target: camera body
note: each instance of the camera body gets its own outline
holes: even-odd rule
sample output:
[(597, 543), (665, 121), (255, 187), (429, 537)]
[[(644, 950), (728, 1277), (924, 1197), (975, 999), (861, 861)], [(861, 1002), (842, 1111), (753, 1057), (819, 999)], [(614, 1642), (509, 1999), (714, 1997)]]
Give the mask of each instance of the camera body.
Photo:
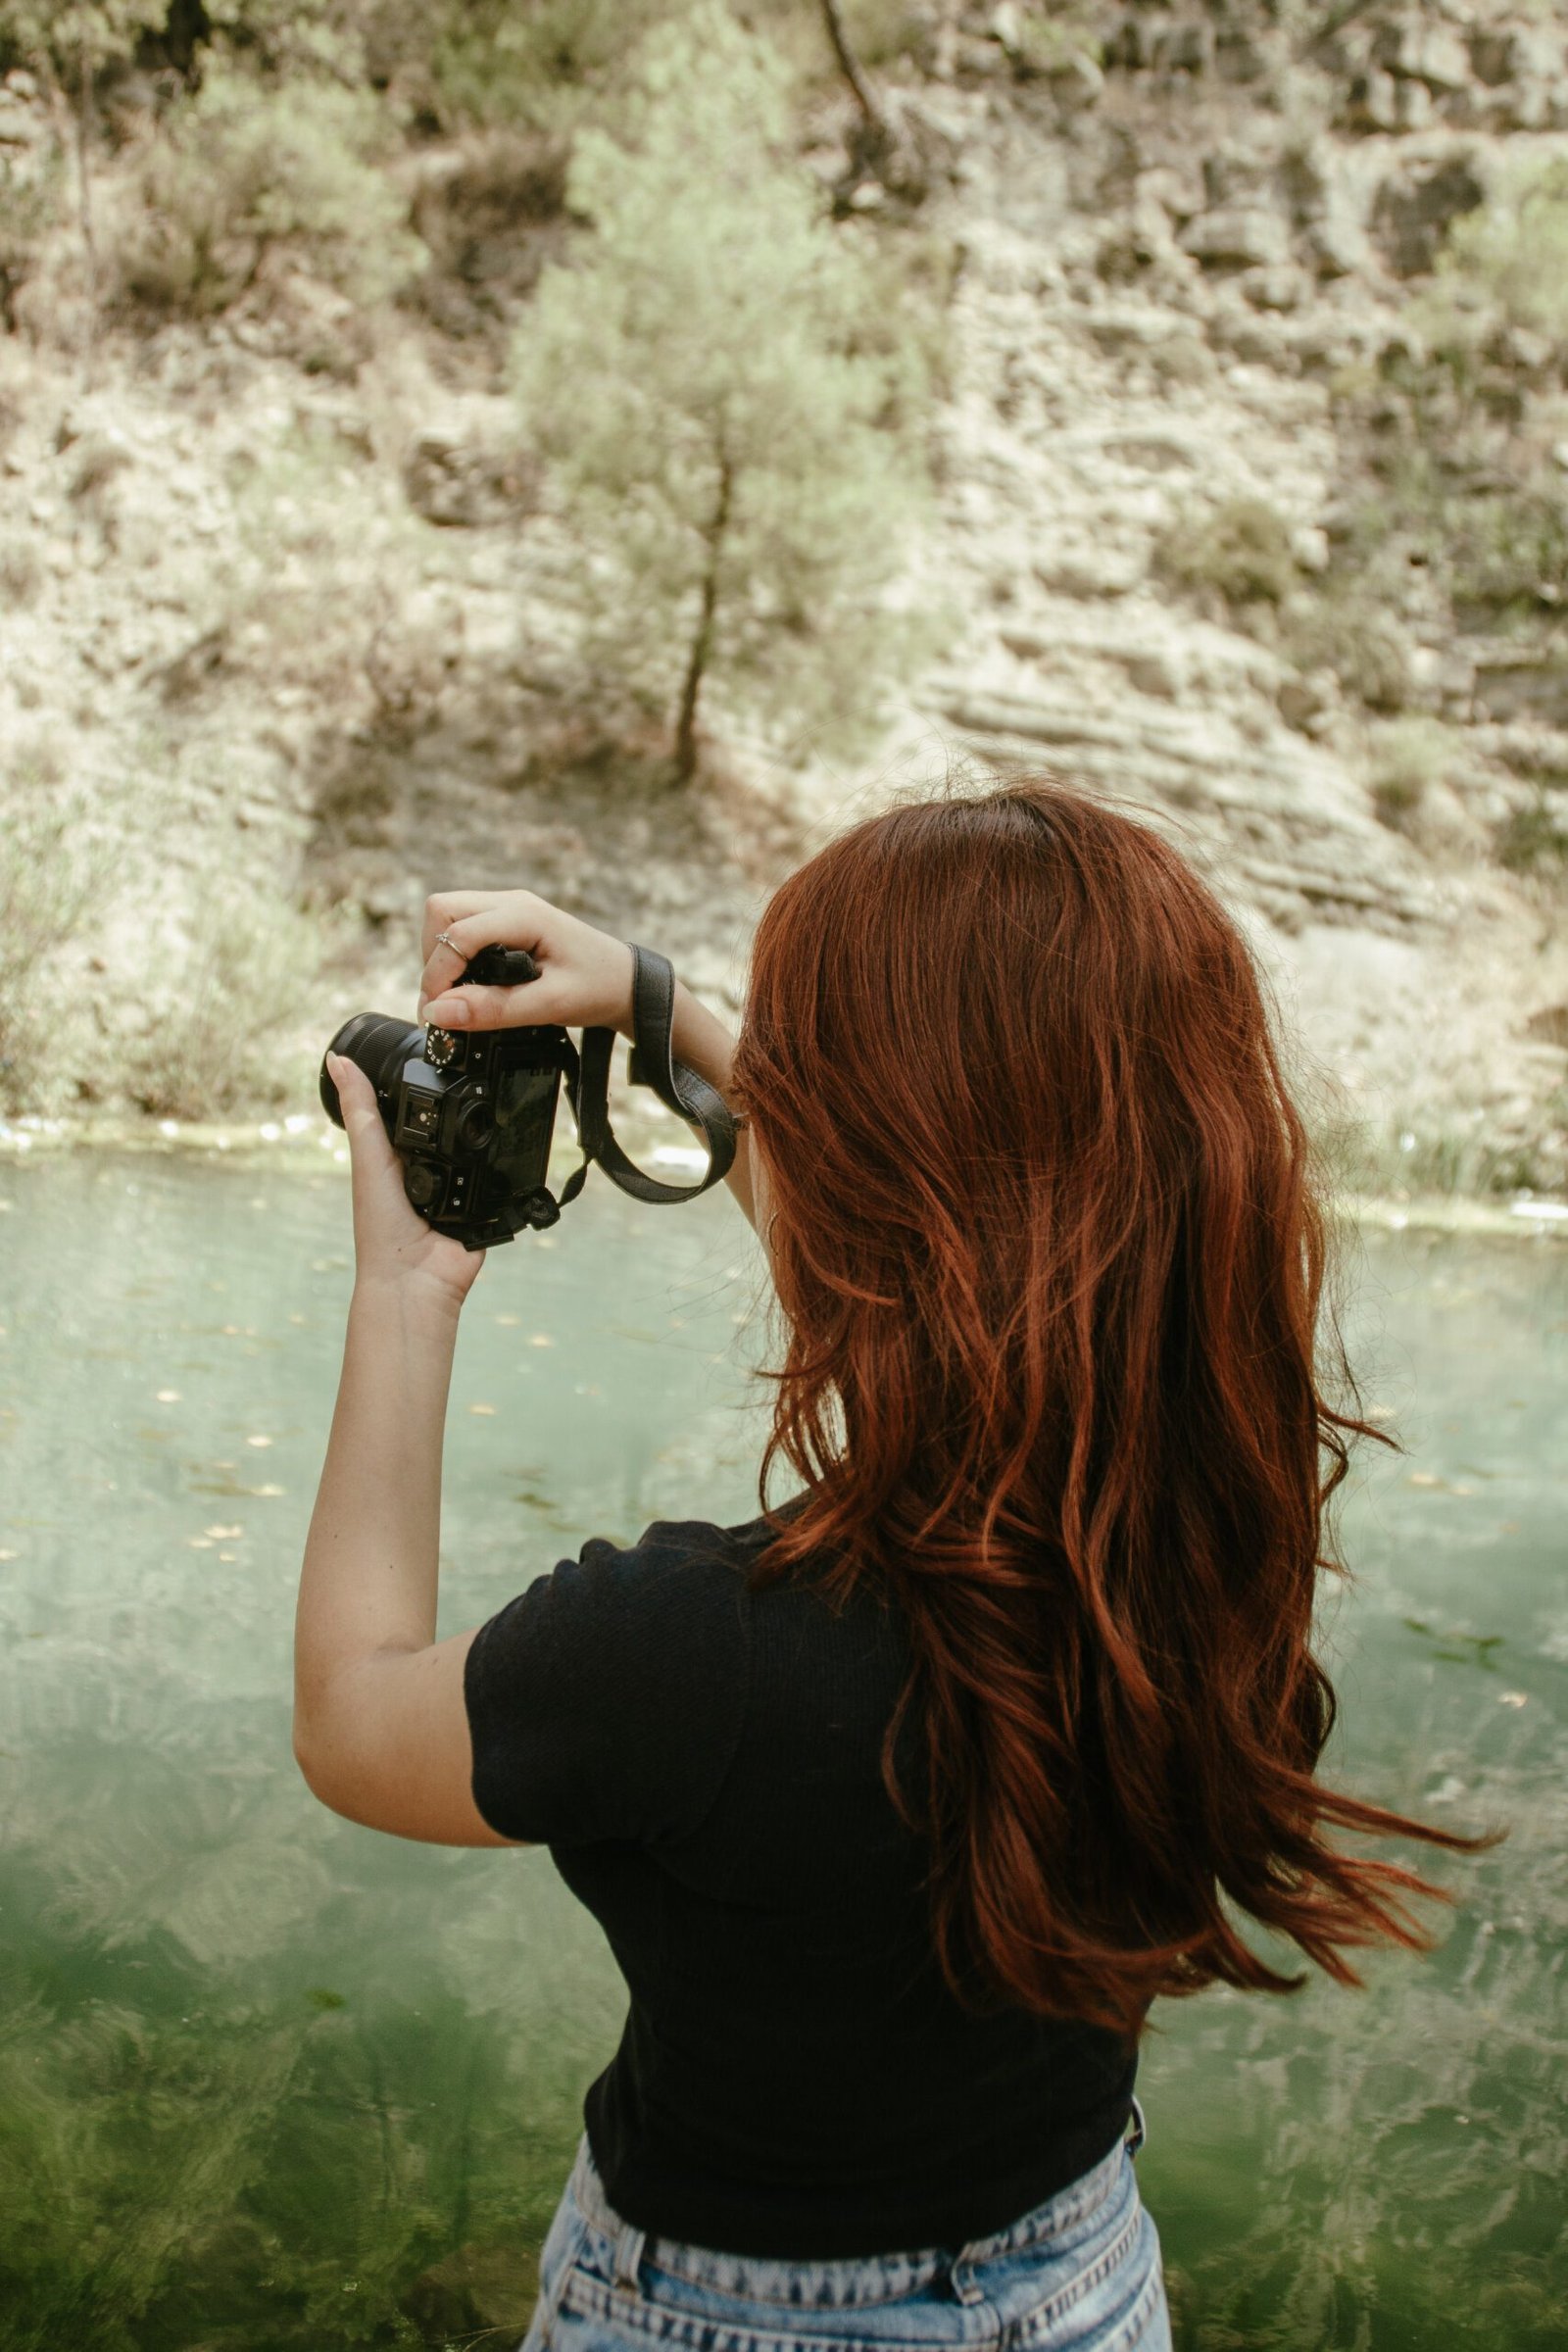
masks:
[[(580, 1051), (564, 1028), (551, 1024), (511, 1026), (480, 1032), (453, 1032), (371, 1013), (358, 1014), (340, 1027), (327, 1050), (354, 1061), (370, 1080), (388, 1137), (403, 1162), (405, 1192), (413, 1207), (434, 1227), (476, 1251), (511, 1240), (523, 1229), (548, 1227), (581, 1192), (590, 1165), (597, 1165), (619, 1190), (641, 1202), (662, 1203), (693, 1200), (722, 1179), (733, 1164), (737, 1141), (736, 1119), (714, 1087), (671, 1054), (676, 980), (667, 958), (633, 944), (631, 1079), (703, 1134), (709, 1156), (708, 1172), (694, 1185), (674, 1185), (639, 1170), (615, 1140), (609, 1119), (608, 1098), (614, 1031), (608, 1027), (584, 1027)], [(455, 985), (524, 986), (538, 978), (538, 966), (527, 951), (493, 945), (475, 954)], [(554, 1124), (564, 1079), (583, 1156), (556, 1200), (546, 1185)], [(330, 1121), (342, 1128), (341, 1104), (323, 1056), (318, 1097)]]
[[(459, 1034), (366, 1012), (342, 1025), (328, 1050), (356, 1062), (371, 1081), (388, 1138), (404, 1162), (404, 1187), (410, 1202), (433, 1227), (477, 1250), (511, 1240), (518, 1230), (553, 1225), (561, 1210), (545, 1185), (562, 1076), (577, 1072), (577, 1054), (564, 1029), (549, 1025)], [(537, 977), (538, 966), (526, 952), (491, 946), (473, 956), (457, 984), (524, 985)], [(322, 1062), (318, 1093), (327, 1116), (342, 1126), (337, 1091)]]

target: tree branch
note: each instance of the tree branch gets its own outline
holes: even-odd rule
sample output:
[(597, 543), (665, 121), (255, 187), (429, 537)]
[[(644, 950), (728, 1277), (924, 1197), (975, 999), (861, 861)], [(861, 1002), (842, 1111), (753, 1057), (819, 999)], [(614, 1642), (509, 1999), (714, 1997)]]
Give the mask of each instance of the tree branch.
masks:
[(838, 0), (821, 0), (823, 18), (838, 64), (867, 123), (882, 131), (886, 130), (886, 119), (850, 46)]

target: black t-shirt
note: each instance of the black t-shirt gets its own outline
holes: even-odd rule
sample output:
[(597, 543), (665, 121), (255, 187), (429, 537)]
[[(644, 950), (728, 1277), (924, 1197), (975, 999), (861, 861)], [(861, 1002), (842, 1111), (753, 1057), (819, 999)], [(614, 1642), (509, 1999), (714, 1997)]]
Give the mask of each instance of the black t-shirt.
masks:
[[(1129, 2116), (1137, 2054), (1103, 2030), (1008, 2011), (976, 2016), (948, 1992), (931, 1947), (922, 1842), (902, 1825), (881, 1780), (880, 1745), (908, 1663), (899, 1613), (862, 1591), (837, 1613), (808, 1583), (782, 1580), (753, 1596), (745, 1580), (769, 1535), (762, 1520), (738, 1528), (659, 1522), (629, 1550), (593, 1540), (481, 1627), (467, 1658), (466, 1681), (478, 1811), (503, 1837), (549, 1844), (564, 1879), (603, 1925), (630, 1993), (621, 2046), (584, 2102), (590, 2145), (612, 2206), (648, 2231), (725, 2250), (800, 2260), (957, 2245), (1000, 2230), (1098, 2162), (1120, 2138)], [(901, 1785), (918, 1791), (917, 1755), (912, 1708), (901, 1737)]]

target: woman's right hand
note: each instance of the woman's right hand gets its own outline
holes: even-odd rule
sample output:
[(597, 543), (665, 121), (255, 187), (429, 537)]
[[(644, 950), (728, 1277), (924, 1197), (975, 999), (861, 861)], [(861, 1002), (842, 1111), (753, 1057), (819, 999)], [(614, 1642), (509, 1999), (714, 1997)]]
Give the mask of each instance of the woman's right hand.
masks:
[[(430, 897), (425, 905), (421, 945), (423, 959), (417, 1019), (447, 1030), (491, 1030), (514, 1026), (610, 1027), (631, 1034), (633, 960), (630, 946), (566, 913), (527, 890), (505, 892), (449, 892)], [(527, 951), (539, 965), (538, 979), (518, 987), (455, 986), (462, 971), (480, 948), (496, 944)]]

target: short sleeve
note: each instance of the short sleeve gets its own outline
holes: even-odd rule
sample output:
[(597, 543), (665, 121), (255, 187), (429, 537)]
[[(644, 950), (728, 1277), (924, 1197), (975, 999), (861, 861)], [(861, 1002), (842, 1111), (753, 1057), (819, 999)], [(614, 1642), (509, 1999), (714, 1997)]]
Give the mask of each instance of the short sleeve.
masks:
[(744, 1567), (725, 1532), (705, 1523), (657, 1523), (629, 1549), (593, 1539), (480, 1627), (466, 1655), (465, 1692), (473, 1751), (472, 1796), (483, 1820), (508, 1839), (566, 1846), (614, 1839), (656, 1844), (673, 1841), (702, 1822), (715, 1798), (738, 1743), (746, 1710), (748, 1658)]

